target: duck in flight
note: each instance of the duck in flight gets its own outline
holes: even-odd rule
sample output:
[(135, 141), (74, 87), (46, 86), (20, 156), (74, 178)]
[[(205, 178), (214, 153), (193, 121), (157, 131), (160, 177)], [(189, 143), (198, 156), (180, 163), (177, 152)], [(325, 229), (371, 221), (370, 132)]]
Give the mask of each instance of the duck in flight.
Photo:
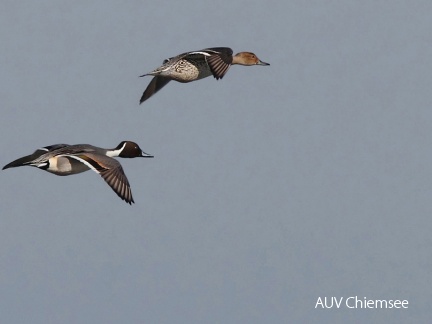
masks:
[(121, 199), (130, 204), (134, 203), (130, 186), (127, 178), (120, 163), (112, 157), (132, 158), (139, 157), (153, 158), (153, 156), (142, 151), (138, 144), (130, 141), (123, 141), (115, 149), (105, 149), (86, 144), (71, 145), (65, 144), (57, 144), (48, 146), (38, 149), (33, 153), (18, 159), (4, 166), (3, 170), (10, 168), (22, 166), (32, 166), (60, 176), (64, 176), (81, 173), (90, 169), (98, 173)]
[(140, 104), (149, 98), (165, 86), (169, 81), (173, 80), (184, 83), (195, 81), (212, 75), (218, 80), (223, 78), (231, 65), (243, 65), (247, 66), (258, 65), (266, 66), (271, 64), (261, 61), (254, 53), (248, 52), (240, 52), (234, 55), (232, 49), (227, 47), (216, 47), (205, 49), (198, 51), (187, 52), (168, 59), (163, 61), (163, 65), (152, 71), (139, 77), (150, 75), (154, 77), (145, 90), (140, 100)]

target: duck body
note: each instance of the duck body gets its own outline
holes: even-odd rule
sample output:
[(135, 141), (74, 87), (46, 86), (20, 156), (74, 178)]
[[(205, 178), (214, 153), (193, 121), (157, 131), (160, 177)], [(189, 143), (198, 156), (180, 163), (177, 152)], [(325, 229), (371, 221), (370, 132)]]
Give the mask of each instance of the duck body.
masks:
[(180, 82), (186, 83), (198, 80), (213, 75), (207, 63), (206, 58), (207, 52), (188, 52), (172, 58), (165, 60), (162, 66), (147, 74), (146, 75), (158, 76), (163, 77)]
[(120, 198), (130, 204), (134, 202), (128, 180), (120, 163), (112, 157), (132, 158), (137, 157), (154, 157), (142, 151), (136, 143), (129, 141), (123, 141), (115, 149), (105, 149), (87, 144), (67, 145), (69, 144), (57, 144), (48, 146), (38, 149), (33, 153), (13, 161), (2, 168), (5, 169), (23, 166), (33, 166), (59, 176), (66, 176), (81, 173), (89, 170), (93, 170), (101, 176)]
[(186, 83), (202, 79), (212, 75), (218, 80), (223, 78), (230, 66), (235, 64), (244, 65), (270, 65), (267, 63), (263, 62), (257, 58), (255, 54), (248, 52), (241, 52), (233, 56), (233, 52), (231, 48), (225, 47), (215, 47), (197, 51), (187, 52), (165, 60), (161, 66), (152, 71), (140, 76), (143, 77), (149, 75), (154, 76), (140, 99), (140, 104), (149, 98), (165, 86), (168, 82), (172, 80), (183, 83)]

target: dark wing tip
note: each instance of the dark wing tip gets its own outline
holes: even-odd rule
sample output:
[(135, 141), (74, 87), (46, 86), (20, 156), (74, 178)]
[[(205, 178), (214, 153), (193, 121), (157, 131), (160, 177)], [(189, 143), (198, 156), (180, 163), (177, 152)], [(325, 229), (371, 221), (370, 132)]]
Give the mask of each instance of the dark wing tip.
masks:
[(100, 174), (105, 181), (117, 195), (119, 197), (127, 203), (131, 205), (134, 201), (129, 183), (127, 178), (123, 171), (122, 167), (120, 165), (116, 168), (103, 170)]
[(125, 200), (129, 205), (133, 205), (131, 204), (135, 203), (133, 198), (132, 197), (131, 195), (130, 200), (126, 200), (125, 198)]
[(143, 94), (140, 100), (139, 104), (141, 104), (152, 96), (165, 86), (170, 80), (171, 79), (163, 77), (157, 76), (155, 76), (148, 85)]

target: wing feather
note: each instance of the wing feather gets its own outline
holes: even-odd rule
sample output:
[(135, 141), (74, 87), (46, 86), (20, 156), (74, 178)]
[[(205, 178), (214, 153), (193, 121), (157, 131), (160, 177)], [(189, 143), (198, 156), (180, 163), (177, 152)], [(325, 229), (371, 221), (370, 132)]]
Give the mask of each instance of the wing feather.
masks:
[(91, 169), (97, 173), (101, 175), (104, 180), (113, 190), (120, 198), (130, 204), (134, 203), (134, 202), (129, 182), (125, 174), (121, 165), (118, 161), (113, 158), (105, 156), (92, 154), (93, 153), (85, 153), (87, 154), (68, 155), (69, 158), (75, 159), (85, 164)]

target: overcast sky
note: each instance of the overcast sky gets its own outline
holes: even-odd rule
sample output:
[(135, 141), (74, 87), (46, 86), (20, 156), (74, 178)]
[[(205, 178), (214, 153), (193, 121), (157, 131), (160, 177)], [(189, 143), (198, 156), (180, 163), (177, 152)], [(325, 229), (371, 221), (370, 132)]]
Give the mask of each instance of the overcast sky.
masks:
[[(1, 128), (1, 166), (40, 147), (58, 143), (86, 143), (110, 149), (123, 140), (133, 140), (155, 159), (119, 159), (129, 180), (136, 204), (128, 206), (93, 171), (62, 178), (27, 166), (0, 172), (0, 316), (3, 323), (264, 323), (431, 322), (432, 177), (432, 3), (428, 1), (150, 1), (4, 1), (0, 9)], [(235, 52), (251, 51), (271, 66), (232, 67), (221, 81), (210, 78), (187, 84), (172, 82), (142, 105), (137, 104), (151, 77), (137, 77), (158, 67), (164, 59), (186, 51), (219, 46), (231, 47)], [(318, 297), (331, 297), (409, 300), (408, 310), (347, 309), (314, 309)]]

